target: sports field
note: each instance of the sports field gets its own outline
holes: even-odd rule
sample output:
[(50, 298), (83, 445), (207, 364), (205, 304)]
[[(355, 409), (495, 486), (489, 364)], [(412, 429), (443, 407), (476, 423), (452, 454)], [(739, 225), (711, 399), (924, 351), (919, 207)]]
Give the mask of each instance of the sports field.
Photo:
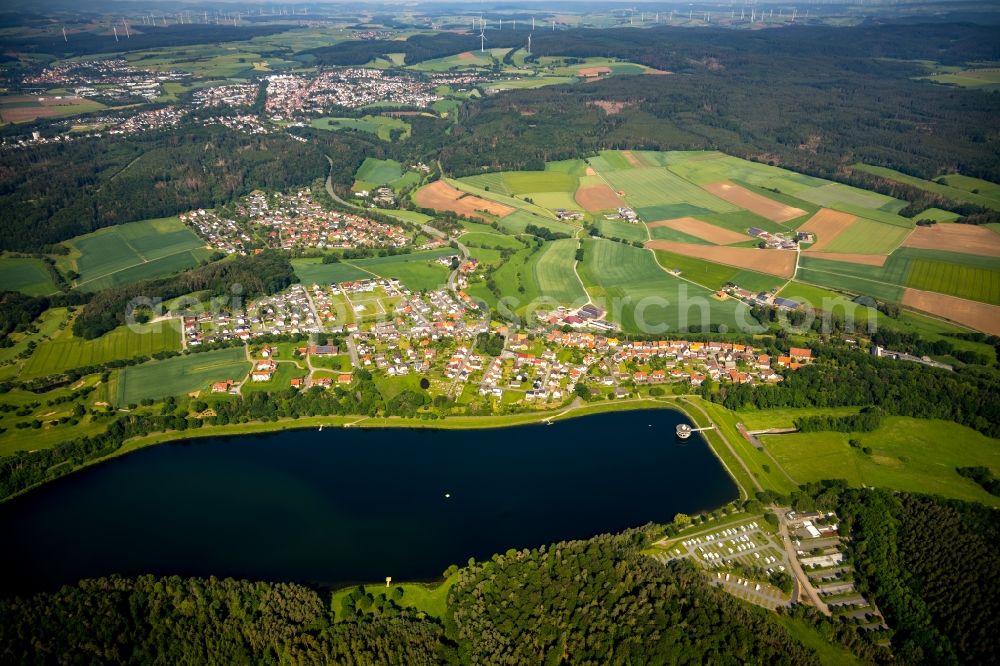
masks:
[(575, 257), (578, 241), (571, 239), (564, 239), (548, 243), (534, 264), (535, 279), (543, 296), (554, 299), (560, 303), (570, 305), (582, 305), (587, 302), (588, 297), (574, 271)]
[(230, 348), (186, 355), (160, 361), (154, 361), (123, 369), (118, 380), (116, 404), (120, 406), (139, 402), (144, 399), (157, 399), (185, 394), (196, 391), (209, 391), (211, 383), (229, 380), (240, 382), (247, 374), (251, 366), (242, 347)]
[(4, 256), (0, 258), (0, 291), (19, 291), (29, 295), (36, 296), (48, 295), (58, 291), (48, 268), (42, 260), (36, 258)]
[(96, 339), (86, 340), (73, 336), (70, 326), (53, 339), (41, 342), (26, 363), (21, 374), (26, 378), (45, 376), (119, 359), (129, 359), (165, 351), (179, 351), (181, 347), (181, 338), (178, 320), (168, 320), (134, 327), (121, 326)]
[(1000, 257), (1000, 235), (988, 229), (978, 226), (961, 224), (947, 225), (938, 224), (929, 227), (925, 226), (917, 227), (903, 244), (907, 247), (940, 250), (994, 257)]
[(392, 141), (394, 133), (400, 140), (409, 138), (411, 131), (411, 126), (406, 122), (398, 118), (378, 115), (366, 115), (360, 118), (323, 117), (315, 119), (311, 122), (312, 127), (323, 130), (353, 130), (374, 134), (383, 141)]
[(669, 331), (687, 330), (691, 326), (706, 330), (710, 324), (722, 325), (733, 331), (737, 324), (737, 302), (731, 299), (721, 301), (712, 297), (712, 292), (669, 275), (657, 263), (652, 253), (646, 250), (606, 240), (587, 240), (583, 242), (584, 260), (578, 269), (593, 301), (608, 311), (608, 318), (619, 323), (625, 332), (657, 334)]
[(75, 286), (83, 291), (95, 291), (109, 287), (167, 275), (194, 267), (208, 254), (205, 243), (176, 217), (147, 220), (109, 227), (64, 242), (72, 249), (67, 260), (80, 276)]

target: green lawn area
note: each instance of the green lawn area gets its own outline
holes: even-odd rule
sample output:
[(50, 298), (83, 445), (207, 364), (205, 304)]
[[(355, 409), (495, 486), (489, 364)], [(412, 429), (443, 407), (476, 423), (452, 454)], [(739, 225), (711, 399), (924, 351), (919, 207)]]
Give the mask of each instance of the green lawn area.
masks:
[(820, 309), (852, 319), (856, 322), (856, 326), (862, 326), (867, 324), (869, 316), (876, 312), (864, 306), (855, 303), (850, 299), (834, 291), (793, 281), (779, 292), (779, 296), (795, 300), (811, 308)]
[(48, 268), (42, 260), (37, 258), (5, 256), (0, 257), (0, 290), (19, 291), (29, 295), (36, 296), (48, 295), (58, 291)]
[[(6, 456), (20, 450), (39, 450), (52, 448), (76, 437), (99, 434), (107, 428), (108, 421), (92, 422), (90, 416), (83, 416), (75, 426), (68, 423), (52, 425), (51, 421), (72, 416), (77, 404), (89, 409), (101, 406), (94, 404), (104, 399), (99, 375), (88, 375), (75, 384), (39, 394), (20, 389), (13, 389), (3, 395), (3, 403), (20, 407), (27, 407), (36, 402), (41, 403), (27, 416), (19, 416), (13, 411), (0, 414), (0, 456)], [(48, 401), (68, 398), (73, 392), (84, 387), (98, 387), (89, 396), (49, 406)], [(17, 423), (30, 423), (37, 419), (44, 424), (39, 428), (16, 428)]]
[(104, 228), (92, 233), (73, 238), (65, 243), (71, 250), (70, 256), (58, 261), (79, 273), (80, 277), (75, 286), (85, 291), (93, 291), (170, 274), (194, 267), (208, 254), (205, 243), (176, 217), (152, 219)]
[[(395, 602), (404, 607), (413, 608), (430, 616), (439, 619), (443, 618), (447, 608), (447, 597), (451, 587), (457, 580), (457, 573), (436, 585), (417, 583), (395, 583), (387, 588), (384, 583), (369, 584), (364, 586), (366, 593), (376, 596), (387, 593), (392, 598), (393, 591), (397, 588), (403, 589), (403, 597)], [(331, 607), (335, 614), (335, 622), (344, 619), (343, 601), (355, 588), (346, 588), (334, 592), (331, 598)]]
[(369, 157), (365, 159), (355, 175), (356, 180), (377, 185), (387, 184), (399, 178), (403, 175), (403, 169), (401, 163), (395, 160), (382, 160)]
[[(985, 465), (1000, 474), (1000, 442), (963, 426), (948, 421), (894, 417), (887, 417), (880, 428), (870, 433), (845, 433), (825, 432), (762, 436), (762, 441), (775, 458), (796, 481), (805, 482), (831, 478), (843, 478), (855, 486), (867, 485), (884, 487), (913, 492), (938, 494), (948, 497), (1000, 506), (1000, 498), (993, 497), (975, 483), (958, 475), (955, 467)], [(871, 456), (849, 446), (849, 439), (859, 439), (863, 446), (872, 447)]]
[(379, 213), (393, 217), (408, 222), (416, 224), (423, 224), (433, 219), (431, 216), (414, 211), (405, 210), (383, 209), (374, 209)]
[(816, 651), (817, 657), (822, 666), (853, 666), (865, 663), (844, 647), (830, 641), (804, 620), (796, 619), (784, 614), (774, 614), (772, 615), (781, 625), (785, 627), (795, 640)]
[(247, 361), (242, 346), (205, 352), (190, 354), (161, 361), (155, 361), (125, 368), (119, 377), (116, 404), (125, 405), (138, 402), (145, 398), (156, 399), (187, 394), (196, 391), (207, 392), (213, 382), (229, 380), (241, 381), (250, 370), (251, 364)]
[(130, 359), (139, 356), (149, 356), (160, 351), (179, 351), (181, 347), (181, 336), (178, 320), (167, 320), (133, 327), (121, 326), (96, 339), (86, 340), (73, 336), (69, 326), (53, 339), (41, 342), (23, 368), (22, 377), (29, 378), (44, 376), (119, 359)]
[(294, 259), (292, 264), (296, 274), (303, 284), (329, 284), (375, 277), (370, 273), (360, 269), (350, 263), (344, 262), (325, 264), (317, 259)]
[(450, 271), (447, 267), (433, 261), (436, 258), (455, 254), (455, 250), (447, 247), (439, 249), (393, 256), (358, 260), (353, 260), (350, 264), (381, 277), (398, 279), (412, 291), (441, 288), (446, 285)]

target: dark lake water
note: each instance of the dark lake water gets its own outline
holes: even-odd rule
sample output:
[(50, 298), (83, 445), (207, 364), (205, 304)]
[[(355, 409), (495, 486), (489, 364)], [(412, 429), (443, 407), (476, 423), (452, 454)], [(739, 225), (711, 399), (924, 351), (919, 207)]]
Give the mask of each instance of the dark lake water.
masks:
[(507, 550), (590, 536), (718, 506), (738, 497), (738, 490), (699, 434), (682, 443), (673, 434), (684, 416), (668, 409), (595, 415), (556, 423), (490, 430), (316, 429), (159, 445), (83, 470), (0, 506), (0, 594), (48, 589), (86, 577), (140, 573), (225, 576), (334, 585), (363, 581), (437, 579), (446, 567)]

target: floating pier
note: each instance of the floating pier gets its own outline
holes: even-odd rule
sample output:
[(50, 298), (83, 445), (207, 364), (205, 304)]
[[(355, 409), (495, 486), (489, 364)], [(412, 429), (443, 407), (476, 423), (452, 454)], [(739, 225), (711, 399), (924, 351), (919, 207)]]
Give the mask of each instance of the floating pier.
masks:
[(714, 429), (715, 425), (699, 428), (693, 428), (687, 424), (679, 424), (676, 429), (676, 436), (680, 439), (685, 440), (689, 438), (693, 432), (700, 432)]

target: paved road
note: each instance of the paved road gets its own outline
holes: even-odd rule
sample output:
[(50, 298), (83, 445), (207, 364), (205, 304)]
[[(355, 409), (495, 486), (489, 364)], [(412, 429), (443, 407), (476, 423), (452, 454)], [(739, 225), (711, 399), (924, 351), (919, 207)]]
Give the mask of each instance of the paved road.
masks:
[(779, 532), (782, 538), (791, 569), (801, 591), (804, 591), (814, 606), (827, 617), (833, 615), (828, 607), (820, 598), (817, 592), (812, 586), (808, 577), (804, 572), (798, 560), (795, 548), (790, 539), (785, 518), (785, 508), (771, 507), (779, 519)]

